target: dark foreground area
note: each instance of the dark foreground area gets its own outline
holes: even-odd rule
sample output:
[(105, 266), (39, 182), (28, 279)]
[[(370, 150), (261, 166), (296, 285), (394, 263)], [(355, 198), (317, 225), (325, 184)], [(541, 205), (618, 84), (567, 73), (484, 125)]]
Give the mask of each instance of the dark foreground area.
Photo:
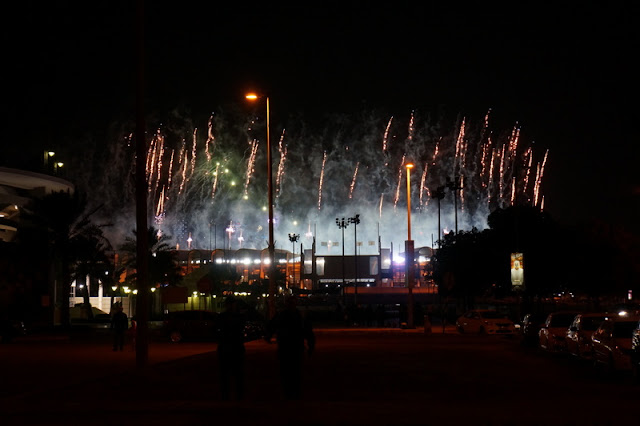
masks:
[(500, 337), (459, 335), (453, 332), (426, 335), (420, 330), (317, 330), (317, 351), (305, 362), (303, 399), (294, 403), (281, 398), (274, 346), (262, 341), (247, 342), (246, 377), (247, 394), (244, 401), (220, 401), (215, 343), (151, 343), (149, 350), (149, 367), (142, 371), (135, 368), (135, 353), (130, 347), (121, 352), (112, 352), (108, 341), (29, 340), (0, 346), (1, 383), (0, 404), (3, 425), (202, 425), (267, 424), (290, 425), (390, 425), (413, 424), (451, 425), (588, 425), (637, 424), (637, 405), (640, 395), (640, 387), (624, 376), (604, 377), (587, 366), (562, 357), (544, 356), (519, 344), (518, 340)]

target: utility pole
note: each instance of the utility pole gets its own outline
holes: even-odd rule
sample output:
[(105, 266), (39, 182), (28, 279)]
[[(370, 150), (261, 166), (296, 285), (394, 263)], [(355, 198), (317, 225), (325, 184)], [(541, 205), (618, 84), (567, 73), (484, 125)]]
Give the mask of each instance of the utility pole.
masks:
[(344, 229), (348, 226), (349, 222), (344, 218), (336, 218), (336, 225), (341, 229), (342, 233), (342, 284), (343, 302), (346, 307), (346, 289), (345, 274), (345, 270), (344, 255), (345, 257), (344, 248)]
[(356, 214), (355, 216), (348, 219), (349, 223), (354, 224), (354, 249), (355, 269), (354, 292), (354, 303), (357, 307), (357, 297), (358, 275), (358, 266), (357, 243), (357, 226), (360, 222), (360, 215)]
[(143, 101), (144, 97), (144, 61), (145, 57), (144, 50), (144, 0), (138, 0), (136, 11), (137, 28), (136, 39), (137, 55), (136, 108), (136, 166), (135, 170), (136, 188), (136, 225), (137, 231), (136, 242), (136, 275), (138, 291), (142, 295), (136, 308), (137, 325), (136, 336), (136, 364), (138, 368), (145, 368), (148, 364), (148, 309), (150, 295), (148, 281), (148, 259), (147, 198), (146, 161), (147, 150), (144, 109)]
[(457, 203), (458, 195), (458, 191), (462, 190), (463, 188), (462, 186), (458, 184), (458, 180), (459, 178), (460, 177), (456, 176), (456, 181), (450, 181), (447, 183), (447, 187), (453, 192), (454, 198), (454, 209), (455, 227), (455, 231), (456, 237), (458, 234), (458, 210)]
[(441, 237), (442, 239), (441, 232), (441, 201), (445, 196), (445, 187), (443, 186), (439, 186), (434, 192), (432, 196), (432, 198), (436, 198), (437, 199), (438, 207), (438, 248), (441, 248)]
[(292, 244), (292, 262), (293, 284), (295, 287), (295, 277), (296, 279), (295, 272), (295, 243), (299, 240), (300, 236), (299, 234), (291, 233), (288, 234), (289, 239)]

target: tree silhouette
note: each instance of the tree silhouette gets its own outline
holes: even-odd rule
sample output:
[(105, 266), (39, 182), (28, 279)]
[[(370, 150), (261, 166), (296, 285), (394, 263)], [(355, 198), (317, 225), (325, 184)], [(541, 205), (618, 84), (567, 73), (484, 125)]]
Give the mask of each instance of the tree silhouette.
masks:
[[(161, 233), (154, 227), (149, 227), (146, 232), (146, 236), (149, 248), (148, 253), (148, 266), (149, 282), (153, 285), (176, 285), (181, 281), (182, 277), (175, 253), (168, 244), (172, 237)], [(137, 240), (138, 234), (136, 230), (132, 230), (132, 235), (126, 238), (124, 243), (118, 248), (123, 256), (123, 267), (129, 270), (135, 271), (137, 263)], [(136, 274), (134, 271), (132, 274), (127, 276), (128, 280), (135, 284)]]
[(81, 273), (88, 272), (88, 264), (100, 264), (109, 265), (109, 253), (111, 245), (103, 233), (103, 226), (97, 225), (92, 222), (92, 217), (101, 207), (88, 210), (85, 195), (77, 191), (73, 193), (61, 191), (51, 193), (34, 201), (31, 213), (29, 217), (34, 224), (44, 230), (47, 237), (49, 257), (54, 265), (54, 273), (60, 283), (60, 295), (61, 323), (63, 327), (68, 327), (70, 323), (69, 297), (72, 281)]

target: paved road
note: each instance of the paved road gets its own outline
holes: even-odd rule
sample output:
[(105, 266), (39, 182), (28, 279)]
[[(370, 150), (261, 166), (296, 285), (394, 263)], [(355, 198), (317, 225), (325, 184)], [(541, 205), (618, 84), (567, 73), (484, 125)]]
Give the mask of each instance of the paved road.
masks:
[(499, 337), (458, 335), (454, 333), (425, 335), (419, 330), (317, 330), (318, 344), (316, 353), (306, 363), (304, 396), (300, 402), (288, 402), (281, 398), (275, 360), (275, 346), (259, 341), (247, 343), (247, 398), (240, 402), (220, 402), (217, 381), (215, 347), (212, 343), (152, 344), (149, 351), (150, 367), (143, 371), (136, 370), (134, 351), (111, 352), (107, 342), (41, 341), (20, 342), (0, 347), (2, 424), (162, 425), (239, 424), (329, 425), (346, 424), (378, 425), (421, 424), (446, 425), (581, 425), (637, 424), (637, 406), (640, 388), (625, 377), (605, 378), (585, 366), (561, 357), (547, 357), (521, 347), (517, 341)]

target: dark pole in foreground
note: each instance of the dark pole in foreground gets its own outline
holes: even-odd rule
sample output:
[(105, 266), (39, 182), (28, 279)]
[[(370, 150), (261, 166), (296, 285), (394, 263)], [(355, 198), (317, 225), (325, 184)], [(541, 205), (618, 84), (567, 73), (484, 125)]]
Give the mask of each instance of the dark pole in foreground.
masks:
[(354, 303), (357, 307), (357, 296), (358, 276), (358, 272), (357, 237), (357, 226), (360, 222), (360, 215), (356, 214), (355, 216), (348, 219), (350, 223), (354, 223), (354, 250), (355, 268), (354, 291)]
[(414, 328), (414, 300), (413, 296), (414, 276), (414, 244), (411, 233), (411, 197), (410, 170), (415, 166), (411, 163), (407, 163), (405, 166), (406, 168), (407, 186), (407, 240), (405, 244), (405, 262), (406, 284), (408, 293), (407, 308), (407, 328)]
[(341, 229), (342, 233), (342, 284), (343, 302), (346, 306), (346, 291), (345, 274), (344, 251), (344, 230), (348, 225), (348, 221), (345, 220), (345, 218), (336, 218), (336, 222), (337, 226)]
[(441, 237), (442, 239), (441, 232), (441, 201), (445, 196), (445, 187), (443, 186), (439, 186), (435, 191), (435, 192), (432, 197), (432, 198), (436, 198), (438, 203), (438, 248), (441, 248)]
[(268, 212), (269, 250), (269, 256), (270, 260), (269, 271), (269, 312), (270, 318), (274, 317), (276, 313), (276, 303), (275, 305), (276, 289), (275, 272), (276, 268), (275, 259), (274, 222), (273, 203), (272, 178), (272, 158), (270, 136), (270, 114), (269, 97), (266, 95), (266, 118), (267, 140), (267, 165), (268, 201)]
[(148, 329), (149, 301), (150, 295), (148, 283), (148, 252), (147, 209), (146, 153), (147, 149), (143, 99), (144, 97), (144, 0), (137, 0), (137, 56), (136, 125), (136, 207), (137, 251), (136, 266), (137, 286), (140, 296), (136, 308), (137, 327), (136, 332), (136, 364), (138, 368), (146, 367), (148, 363)]
[(288, 235), (289, 239), (292, 244), (292, 263), (293, 283), (294, 288), (296, 283), (295, 264), (295, 243), (299, 240), (300, 234), (290, 233)]
[(274, 318), (276, 311), (276, 306), (275, 302), (276, 292), (275, 269), (276, 271), (275, 258), (274, 223), (273, 202), (272, 179), (272, 161), (270, 135), (270, 112), (269, 95), (260, 96), (254, 93), (250, 93), (246, 95), (246, 99), (251, 100), (256, 100), (262, 97), (266, 97), (266, 130), (267, 152), (267, 180), (268, 202), (268, 228), (269, 236), (268, 245), (269, 259), (270, 263), (267, 269), (269, 278), (269, 293), (268, 302), (269, 318)]

